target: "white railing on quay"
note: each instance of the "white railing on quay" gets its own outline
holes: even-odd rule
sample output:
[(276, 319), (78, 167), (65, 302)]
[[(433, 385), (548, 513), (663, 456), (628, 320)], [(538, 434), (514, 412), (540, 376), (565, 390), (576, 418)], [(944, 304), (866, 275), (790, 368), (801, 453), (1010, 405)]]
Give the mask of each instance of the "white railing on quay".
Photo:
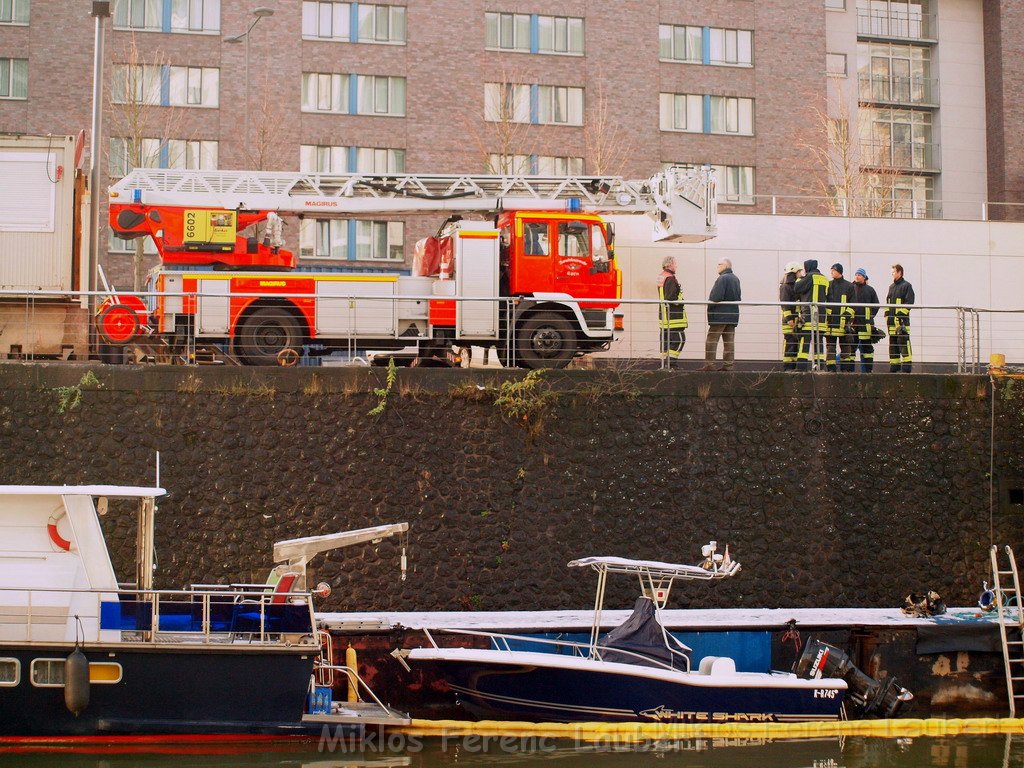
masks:
[[(429, 347), (439, 356), (461, 349), (463, 364), (494, 366), (519, 363), (526, 345), (537, 340), (525, 337), (521, 323), (508, 322), (532, 300), (476, 296), (387, 296), (359, 294), (355, 288), (351, 294), (320, 297), (321, 311), (332, 312), (336, 330), (327, 335), (301, 325), (297, 354), (285, 362), (333, 365), (366, 364), (373, 353), (413, 355), (418, 347)], [(203, 326), (203, 319), (182, 319), (175, 332), (159, 333), (154, 326), (142, 327), (136, 340), (125, 347), (101, 343), (86, 311), (52, 311), (67, 306), (68, 299), (77, 307), (89, 292), (37, 291), (27, 295), (22, 291), (0, 290), (0, 305), (6, 312), (6, 325), (0, 326), (0, 359), (87, 359), (100, 353), (103, 361), (189, 364), (206, 361), (202, 351), (220, 352), (226, 362), (237, 349), (228, 332)], [(991, 353), (1003, 353), (1010, 362), (1024, 361), (1024, 311), (963, 306), (918, 304), (910, 306), (910, 336), (915, 370), (953, 370), (963, 373), (980, 373)], [(575, 329), (577, 352), (587, 341), (578, 318), (594, 306), (615, 305), (625, 327), (606, 345), (595, 339), (591, 359), (597, 366), (639, 362), (649, 368), (677, 363), (662, 356), (659, 314), (664, 303), (656, 299), (569, 299), (561, 313)], [(779, 367), (783, 356), (781, 301), (745, 301), (736, 303), (741, 313), (735, 333), (735, 357), (743, 366), (766, 370)], [(492, 338), (440, 336), (429, 322), (429, 301), (454, 301), (465, 313), (484, 312), (497, 329)], [(686, 341), (677, 362), (682, 369), (704, 364), (709, 301), (678, 301), (687, 313)], [(159, 297), (203, 307), (205, 302), (227, 301), (229, 297), (190, 293), (120, 293), (139, 297), (152, 310)], [(889, 370), (888, 338), (874, 345), (875, 371)], [(608, 333), (607, 313), (592, 312), (583, 319), (593, 333)], [(889, 305), (879, 304), (873, 325), (887, 333), (885, 311)], [(312, 296), (281, 294), (274, 297), (278, 302), (308, 301)], [(238, 293), (233, 299), (267, 299), (267, 295)], [(5, 335), (16, 331), (20, 342), (4, 344)], [(818, 318), (824, 320), (831, 305), (818, 305)], [(855, 310), (868, 305), (846, 304)], [(538, 342), (552, 341), (542, 333)], [(106, 292), (92, 294), (106, 299)], [(503, 332), (511, 323), (513, 333)]]

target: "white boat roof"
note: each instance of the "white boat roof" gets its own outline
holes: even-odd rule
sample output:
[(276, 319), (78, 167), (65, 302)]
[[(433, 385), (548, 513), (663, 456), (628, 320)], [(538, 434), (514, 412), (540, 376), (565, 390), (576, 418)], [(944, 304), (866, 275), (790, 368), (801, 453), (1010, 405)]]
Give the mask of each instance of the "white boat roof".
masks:
[(597, 570), (606, 570), (610, 572), (646, 574), (656, 578), (668, 578), (711, 579), (731, 575), (739, 570), (739, 563), (734, 561), (717, 565), (714, 570), (695, 565), (673, 564), (656, 561), (633, 560), (624, 558), (623, 557), (591, 557), (574, 560), (568, 563), (568, 567), (591, 567)]
[(32, 485), (0, 485), (0, 496), (7, 495), (75, 495), (120, 498), (145, 498), (162, 496), (166, 494), (166, 490), (158, 487), (121, 486), (109, 485), (72, 485), (54, 486)]

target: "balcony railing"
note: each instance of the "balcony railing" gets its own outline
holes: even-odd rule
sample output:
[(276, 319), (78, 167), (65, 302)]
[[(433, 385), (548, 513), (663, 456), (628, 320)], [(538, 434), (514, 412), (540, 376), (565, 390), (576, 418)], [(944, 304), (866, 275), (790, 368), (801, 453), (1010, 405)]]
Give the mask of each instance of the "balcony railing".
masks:
[(858, 76), (859, 82), (859, 101), (864, 102), (889, 105), (923, 106), (928, 107), (938, 106), (938, 79), (919, 77), (889, 77), (862, 73)]
[(858, 36), (890, 40), (909, 40), (931, 42), (936, 41), (937, 29), (935, 14), (931, 14), (892, 10), (858, 9)]
[(860, 163), (862, 167), (870, 168), (889, 169), (896, 171), (915, 171), (931, 173), (940, 171), (939, 152), (939, 145), (930, 143), (908, 142), (862, 141), (860, 145), (861, 154)]

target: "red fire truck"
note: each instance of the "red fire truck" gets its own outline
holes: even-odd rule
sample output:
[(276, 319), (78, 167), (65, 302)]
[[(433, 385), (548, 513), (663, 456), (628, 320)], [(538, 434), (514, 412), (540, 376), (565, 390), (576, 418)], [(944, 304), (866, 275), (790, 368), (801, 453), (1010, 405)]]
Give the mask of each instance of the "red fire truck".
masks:
[[(454, 346), (496, 347), (502, 363), (530, 368), (566, 366), (574, 356), (607, 347), (621, 331), (621, 315), (616, 314), (622, 279), (614, 257), (614, 228), (600, 214), (644, 213), (652, 217), (656, 240), (700, 242), (716, 235), (713, 172), (671, 168), (646, 181), (627, 181), (617, 177), (539, 177), (384, 175), (338, 175), (138, 169), (110, 188), (109, 225), (123, 238), (152, 236), (162, 263), (149, 277), (156, 299), (149, 304), (132, 295), (113, 295), (101, 305), (97, 319), (98, 332), (108, 345), (128, 345), (144, 338), (173, 350), (188, 343), (209, 342), (227, 346), (238, 360), (249, 365), (294, 363), (302, 350), (415, 348), (419, 358), (442, 357)], [(284, 248), (281, 216), (341, 218), (379, 214), (400, 215), (426, 212), (449, 214), (437, 235), (418, 243), (413, 275), (295, 271), (295, 255)], [(246, 233), (258, 224), (266, 228), (261, 240)]]

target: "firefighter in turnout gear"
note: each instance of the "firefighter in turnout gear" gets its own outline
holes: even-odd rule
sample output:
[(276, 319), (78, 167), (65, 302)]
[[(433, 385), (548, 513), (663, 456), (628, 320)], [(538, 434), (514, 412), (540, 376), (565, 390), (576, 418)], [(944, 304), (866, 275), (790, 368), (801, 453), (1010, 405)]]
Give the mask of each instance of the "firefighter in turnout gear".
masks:
[(831, 269), (832, 278), (827, 291), (827, 300), (829, 304), (827, 311), (828, 332), (825, 341), (827, 370), (836, 372), (838, 358), (838, 369), (843, 372), (853, 372), (855, 359), (855, 339), (850, 328), (854, 315), (853, 307), (844, 306), (853, 301), (853, 284), (844, 278), (844, 269), (842, 264), (836, 262)]
[(853, 304), (870, 304), (875, 306), (858, 307), (854, 308), (854, 314), (852, 330), (855, 338), (855, 353), (859, 349), (860, 357), (860, 373), (873, 373), (874, 357), (874, 321), (878, 311), (878, 297), (876, 291), (868, 283), (868, 275), (865, 269), (857, 268), (853, 284), (854, 293)]
[(799, 347), (800, 313), (798, 306), (794, 303), (796, 299), (795, 284), (801, 270), (800, 264), (796, 262), (790, 262), (785, 266), (783, 278), (780, 284), (779, 299), (782, 303), (783, 367), (784, 372), (797, 370), (797, 356)]
[(681, 304), (682, 298), (681, 287), (676, 277), (676, 258), (668, 255), (663, 261), (663, 270), (657, 281), (659, 298), (662, 303), (659, 306), (659, 324), (661, 344), (661, 355), (669, 368), (680, 358), (685, 342), (685, 333), (688, 323), (685, 306)]
[(895, 306), (887, 307), (885, 311), (888, 332), (890, 337), (889, 342), (890, 372), (912, 372), (912, 353), (910, 337), (910, 311), (909, 306), (915, 304), (915, 295), (912, 285), (904, 279), (904, 272), (901, 264), (894, 264), (892, 270), (893, 284), (889, 287), (886, 303)]
[(805, 260), (804, 265), (804, 276), (794, 284), (797, 301), (808, 304), (800, 309), (800, 326), (797, 355), (797, 370), (810, 370), (812, 358), (816, 366), (821, 366), (824, 362), (824, 347), (823, 342), (827, 329), (825, 310), (829, 281), (818, 269), (817, 260)]

